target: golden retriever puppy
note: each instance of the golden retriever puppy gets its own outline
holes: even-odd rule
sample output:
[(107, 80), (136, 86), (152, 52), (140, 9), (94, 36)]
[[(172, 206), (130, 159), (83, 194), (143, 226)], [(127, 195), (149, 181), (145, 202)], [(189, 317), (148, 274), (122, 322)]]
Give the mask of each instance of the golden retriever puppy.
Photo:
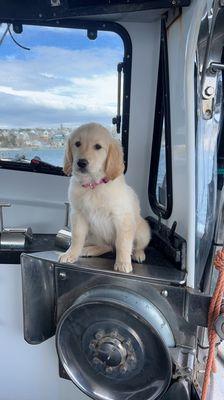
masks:
[(61, 262), (73, 263), (81, 256), (85, 257), (102, 255), (115, 249), (116, 253), (115, 270), (128, 273), (132, 271), (131, 258), (138, 262), (142, 262), (146, 259), (144, 250), (150, 239), (150, 229), (148, 224), (140, 215), (139, 201), (134, 191), (126, 184), (124, 174), (123, 152), (120, 143), (111, 137), (107, 129), (97, 123), (91, 123), (81, 126), (72, 133), (68, 140), (65, 154), (64, 171), (67, 175), (72, 175), (69, 188), (69, 199), (71, 210), (71, 224), (72, 238), (70, 247), (60, 258)]

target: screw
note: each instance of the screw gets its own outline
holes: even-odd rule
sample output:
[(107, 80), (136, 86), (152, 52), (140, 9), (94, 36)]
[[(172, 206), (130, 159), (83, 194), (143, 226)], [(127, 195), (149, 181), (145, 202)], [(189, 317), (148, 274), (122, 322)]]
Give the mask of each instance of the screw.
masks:
[(66, 272), (61, 272), (59, 273), (59, 277), (61, 280), (65, 280), (67, 277), (67, 276)]
[(212, 111), (208, 109), (205, 111), (205, 117), (208, 119), (210, 119), (212, 115)]
[(168, 297), (168, 291), (164, 289), (164, 290), (161, 291), (161, 295), (164, 297)]
[(214, 88), (211, 86), (209, 86), (205, 88), (205, 94), (208, 96), (212, 96), (214, 93)]

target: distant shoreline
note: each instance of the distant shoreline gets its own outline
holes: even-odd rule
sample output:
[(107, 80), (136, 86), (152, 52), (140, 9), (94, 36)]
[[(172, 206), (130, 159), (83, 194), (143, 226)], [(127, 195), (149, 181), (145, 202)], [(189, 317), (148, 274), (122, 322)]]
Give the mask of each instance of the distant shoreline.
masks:
[(31, 146), (33, 147), (19, 147), (15, 148), (15, 147), (10, 148), (0, 147), (0, 152), (3, 151), (24, 151), (31, 150), (29, 151), (36, 150), (53, 150), (51, 151), (59, 150), (63, 150), (64, 148), (63, 146), (57, 147), (47, 146), (41, 147), (35, 146)]

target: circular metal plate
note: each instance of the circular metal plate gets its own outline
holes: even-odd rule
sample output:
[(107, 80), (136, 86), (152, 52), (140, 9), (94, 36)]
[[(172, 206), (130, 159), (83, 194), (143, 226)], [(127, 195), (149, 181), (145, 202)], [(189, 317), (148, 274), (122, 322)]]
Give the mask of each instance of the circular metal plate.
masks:
[(56, 342), (58, 354), (63, 366), (71, 380), (84, 392), (94, 399), (120, 400), (124, 399), (133, 400), (150, 400), (157, 399), (168, 387), (171, 377), (171, 362), (168, 350), (161, 338), (154, 328), (132, 310), (110, 302), (89, 301), (83, 304), (74, 305), (64, 314), (59, 322), (56, 337)]

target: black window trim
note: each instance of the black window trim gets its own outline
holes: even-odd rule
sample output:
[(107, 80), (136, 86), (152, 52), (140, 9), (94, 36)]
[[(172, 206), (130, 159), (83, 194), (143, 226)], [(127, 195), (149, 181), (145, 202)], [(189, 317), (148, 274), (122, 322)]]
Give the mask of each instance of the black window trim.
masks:
[[(168, 219), (172, 213), (173, 203), (172, 174), (172, 164), (171, 141), (171, 132), (170, 109), (170, 100), (169, 77), (168, 55), (167, 36), (167, 32), (165, 18), (161, 19), (161, 36), (160, 51), (158, 75), (156, 100), (153, 135), (151, 154), (150, 172), (149, 177), (148, 190), (148, 194), (150, 205), (153, 211), (159, 218)], [(163, 120), (165, 125), (165, 148), (166, 162), (167, 206), (164, 207), (158, 202), (156, 192), (158, 174), (160, 155), (161, 144), (163, 128)]]
[[(104, 31), (111, 32), (118, 34), (122, 40), (124, 47), (123, 70), (123, 88), (122, 111), (122, 119), (121, 117), (122, 125), (121, 134), (124, 156), (125, 172), (127, 171), (128, 163), (129, 133), (130, 102), (131, 90), (131, 80), (132, 58), (132, 43), (128, 31), (121, 25), (115, 22), (82, 20), (74, 19), (69, 19), (64, 19), (50, 20), (45, 21), (29, 20), (11, 20), (9, 19), (5, 20), (0, 19), (0, 23), (12, 23), (15, 25), (20, 25), (41, 26), (63, 28), (82, 29), (88, 32)], [(0, 160), (0, 169), (8, 169), (49, 174), (54, 175), (64, 175), (62, 167), (53, 166), (47, 167), (47, 166), (39, 168), (36, 166), (19, 162), (11, 162), (7, 161), (5, 162)]]

